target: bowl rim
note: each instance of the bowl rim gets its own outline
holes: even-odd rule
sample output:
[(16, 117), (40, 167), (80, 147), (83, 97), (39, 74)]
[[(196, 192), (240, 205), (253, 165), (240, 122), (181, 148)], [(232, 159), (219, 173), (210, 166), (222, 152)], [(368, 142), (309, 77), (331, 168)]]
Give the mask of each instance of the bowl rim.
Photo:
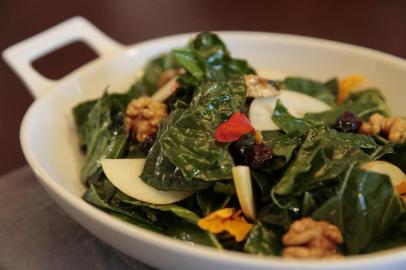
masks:
[[(30, 123), (35, 120), (35, 113), (50, 100), (52, 96), (57, 94), (59, 86), (71, 80), (75, 77), (83, 76), (97, 66), (106, 64), (120, 55), (128, 53), (132, 54), (149, 46), (158, 43), (189, 38), (196, 32), (186, 33), (156, 38), (126, 46), (123, 50), (103, 58), (98, 58), (84, 65), (62, 79), (44, 96), (34, 101), (24, 115), (20, 128), (20, 142), (25, 158), (37, 177), (41, 185), (49, 189), (66, 204), (99, 223), (103, 220), (103, 224), (112, 231), (118, 230), (129, 237), (134, 237), (146, 244), (159, 247), (163, 250), (175, 250), (180, 254), (195, 258), (203, 257), (207, 260), (214, 260), (220, 263), (226, 263), (230, 262), (248, 267), (278, 267), (282, 269), (296, 267), (303, 269), (312, 269), (316, 266), (320, 269), (329, 269), (339, 267), (345, 268), (356, 267), (392, 262), (406, 256), (406, 247), (366, 254), (347, 257), (342, 260), (336, 260), (333, 265), (330, 261), (321, 261), (316, 259), (302, 260), (289, 260), (276, 256), (262, 256), (227, 250), (220, 252), (214, 248), (198, 245), (192, 247), (185, 242), (152, 232), (142, 228), (120, 220), (85, 202), (81, 197), (77, 197), (55, 181), (41, 164), (35, 155), (29, 142)], [(340, 42), (317, 38), (288, 34), (252, 31), (213, 31), (225, 39), (249, 39), (254, 42), (263, 39), (327, 48), (333, 50), (344, 50), (351, 53), (377, 59), (398, 66), (406, 71), (406, 60), (399, 57), (372, 49)]]

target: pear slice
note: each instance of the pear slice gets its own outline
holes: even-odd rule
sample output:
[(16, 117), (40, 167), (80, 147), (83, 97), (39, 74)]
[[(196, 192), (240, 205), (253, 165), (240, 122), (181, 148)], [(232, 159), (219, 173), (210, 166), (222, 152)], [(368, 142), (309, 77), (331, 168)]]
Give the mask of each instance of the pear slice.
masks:
[(170, 204), (184, 199), (193, 194), (192, 192), (174, 191), (161, 191), (144, 183), (140, 177), (142, 171), (145, 163), (145, 159), (102, 159), (101, 164), (104, 172), (113, 185), (119, 189), (122, 192), (129, 196), (141, 201), (154, 204)]
[(177, 80), (177, 76), (175, 76), (166, 83), (151, 96), (152, 99), (159, 102), (163, 102), (164, 101), (173, 94), (176, 90), (178, 85)]
[(279, 99), (291, 115), (298, 118), (304, 117), (305, 113), (316, 113), (329, 110), (331, 107), (327, 103), (308, 95), (299, 92), (287, 90), (281, 90), (279, 96), (254, 99), (250, 106), (249, 113), (249, 118), (254, 128), (258, 130), (279, 130), (280, 128), (273, 122), (272, 117), (278, 98)]
[(375, 160), (377, 161), (372, 161), (365, 163), (361, 165), (361, 169), (368, 171), (371, 171), (376, 173), (388, 175), (392, 183), (395, 187), (399, 185), (406, 180), (406, 175), (400, 168), (393, 164), (386, 161), (385, 161)]
[(235, 166), (232, 170), (233, 179), (237, 194), (238, 199), (242, 210), (244, 214), (247, 218), (251, 220), (255, 220), (256, 218), (254, 199), (251, 178), (250, 174), (250, 170), (248, 166)]

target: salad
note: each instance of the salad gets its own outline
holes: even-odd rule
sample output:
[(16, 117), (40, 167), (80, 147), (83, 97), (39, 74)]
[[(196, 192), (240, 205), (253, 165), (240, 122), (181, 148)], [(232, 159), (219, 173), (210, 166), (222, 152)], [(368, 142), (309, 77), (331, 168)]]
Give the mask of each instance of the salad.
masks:
[(406, 245), (406, 120), (391, 115), (381, 91), (372, 87), (365, 87), (365, 78), (360, 75), (352, 75), (345, 78), (333, 78), (325, 82), (299, 77), (275, 78), (258, 73), (244, 60), (234, 58), (217, 35), (208, 31), (199, 34), (184, 47), (156, 57), (145, 66), (143, 73), (126, 93), (105, 93), (98, 99), (78, 104), (73, 110), (81, 148), (86, 156), (81, 172), (81, 179), (88, 188), (82, 199), (122, 220), (152, 231), (195, 244), (256, 254), (301, 258), (335, 258), (378, 251)]

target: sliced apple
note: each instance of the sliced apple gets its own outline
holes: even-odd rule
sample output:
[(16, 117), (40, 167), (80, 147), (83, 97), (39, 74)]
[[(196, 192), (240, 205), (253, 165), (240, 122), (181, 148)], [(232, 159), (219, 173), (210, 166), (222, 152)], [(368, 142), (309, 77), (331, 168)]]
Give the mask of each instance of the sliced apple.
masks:
[(166, 83), (151, 96), (152, 99), (156, 101), (162, 102), (164, 101), (175, 92), (178, 86), (177, 79), (177, 77), (174, 77), (171, 79)]
[(376, 173), (388, 175), (393, 185), (396, 187), (406, 181), (406, 175), (400, 168), (393, 164), (386, 161), (375, 160), (377, 161), (372, 161), (365, 163), (361, 165), (361, 169), (368, 171), (371, 171)]
[(140, 177), (142, 171), (145, 163), (145, 159), (102, 159), (101, 164), (104, 172), (113, 185), (119, 189), (122, 192), (129, 196), (141, 201), (154, 204), (170, 204), (184, 199), (190, 196), (193, 192), (173, 191), (161, 191), (144, 183)]
[(232, 170), (233, 179), (237, 194), (238, 199), (242, 210), (244, 214), (247, 218), (251, 220), (255, 220), (256, 218), (254, 199), (251, 178), (250, 174), (250, 170), (248, 166), (235, 166)]
[(280, 99), (283, 104), (287, 109), (290, 114), (301, 119), (306, 113), (315, 113), (325, 111), (331, 109), (329, 105), (322, 101), (311, 96), (299, 92), (287, 90), (281, 90), (280, 95), (275, 97), (259, 98), (254, 99), (250, 106), (249, 113), (249, 118), (254, 128), (258, 130), (279, 130), (280, 128), (273, 122), (272, 117), (277, 100)]

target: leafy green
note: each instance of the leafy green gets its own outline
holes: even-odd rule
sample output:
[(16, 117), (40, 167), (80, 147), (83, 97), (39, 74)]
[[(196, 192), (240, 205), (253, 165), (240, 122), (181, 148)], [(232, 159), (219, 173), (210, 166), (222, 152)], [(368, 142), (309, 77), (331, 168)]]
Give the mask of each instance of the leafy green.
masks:
[(252, 229), (249, 234), (246, 240), (244, 247), (244, 251), (255, 254), (268, 255), (278, 255), (282, 248), (281, 238), (281, 234), (280, 230), (273, 229), (268, 225), (264, 224), (259, 221), (258, 220)]
[(311, 126), (315, 124), (315, 121), (299, 118), (293, 117), (295, 116), (290, 115), (287, 109), (282, 103), (280, 100), (278, 100), (275, 107), (272, 117), (273, 122), (276, 124), (284, 131), (288, 133), (291, 132), (305, 131), (309, 129)]
[(388, 154), (383, 156), (384, 159), (389, 162), (399, 167), (402, 171), (406, 173), (406, 142), (405, 142), (401, 144), (392, 145), (393, 149), (393, 151), (388, 153)]
[(219, 209), (225, 208), (228, 203), (229, 203), (231, 196), (229, 195), (214, 193), (212, 189), (204, 189), (206, 190), (202, 190), (197, 193), (196, 198), (198, 204), (204, 216), (206, 216), (212, 212), (213, 212)]
[(395, 224), (390, 227), (387, 231), (387, 233), (382, 236), (378, 239), (373, 241), (367, 246), (363, 252), (366, 253), (384, 250), (390, 249), (398, 247), (405, 246), (406, 244), (406, 211), (396, 222)]
[(221, 144), (216, 142), (214, 138), (214, 134), (216, 127), (229, 118), (234, 112), (239, 111), (245, 102), (246, 92), (245, 85), (242, 80), (233, 80), (235, 81), (217, 82), (207, 82), (200, 85), (191, 103), (191, 107), (183, 111), (176, 122), (163, 133), (159, 140), (166, 157), (178, 168), (186, 178), (197, 178), (207, 180), (218, 180), (231, 178), (231, 169), (234, 164), (232, 158), (227, 149), (228, 144)]
[(83, 196), (83, 199), (93, 205), (103, 209), (107, 211), (112, 214), (118, 218), (139, 226), (144, 228), (150, 230), (158, 232), (162, 232), (162, 228), (159, 227), (137, 213), (125, 210), (119, 207), (114, 207), (109, 204), (101, 197), (103, 194), (103, 190), (99, 188), (99, 189), (94, 185), (90, 185), (88, 189)]
[(180, 66), (178, 62), (172, 54), (163, 54), (151, 60), (144, 68), (142, 77), (136, 82), (132, 85), (127, 94), (132, 98), (136, 98), (144, 95), (151, 96), (158, 88), (157, 82), (162, 73), (167, 70), (179, 68)]
[(368, 156), (359, 148), (359, 145), (366, 147), (370, 146), (358, 137), (353, 140), (348, 140), (348, 135), (343, 135), (327, 128), (323, 125), (313, 127), (309, 132), (295, 159), (285, 172), (281, 180), (273, 189), (273, 194), (286, 195), (293, 193), (300, 194), (307, 190), (321, 185), (323, 181), (333, 180), (340, 176), (352, 162), (360, 162), (369, 160)]
[(246, 61), (238, 59), (232, 58), (229, 52), (224, 44), (216, 34), (208, 32), (202, 32), (193, 39), (186, 48), (176, 49), (171, 52), (177, 60), (188, 72), (188, 73), (180, 77), (180, 81), (186, 83), (195, 84), (205, 79), (216, 81), (221, 81), (238, 77), (239, 75), (255, 73), (253, 69), (249, 67)]
[(380, 93), (378, 89), (367, 89), (353, 94), (348, 97), (341, 105), (332, 109), (328, 111), (317, 113), (309, 113), (305, 115), (305, 119), (315, 120), (324, 122), (328, 125), (333, 125), (340, 114), (345, 111), (350, 111), (356, 113), (360, 117), (365, 120), (373, 113), (379, 113), (385, 116), (390, 116), (390, 111)]
[(349, 254), (356, 254), (362, 252), (370, 242), (383, 236), (405, 211), (405, 207), (396, 192), (388, 176), (361, 170), (351, 166), (347, 171), (345, 177), (337, 194), (327, 201), (318, 209), (313, 214), (313, 218), (320, 220), (325, 220), (339, 227), (344, 237), (344, 242)]
[(176, 216), (190, 222), (194, 224), (197, 222), (200, 217), (195, 213), (187, 209), (182, 207), (175, 204), (158, 205), (144, 202), (137, 200), (126, 195), (121, 192), (118, 192), (115, 197), (115, 198), (120, 200), (121, 202), (133, 205), (139, 207), (145, 207), (165, 212), (170, 212)]
[(294, 91), (300, 92), (314, 97), (319, 99), (323, 101), (332, 106), (335, 106), (335, 102), (336, 98), (338, 85), (336, 79), (331, 80), (324, 84), (313, 80), (296, 77), (287, 77), (283, 82), (281, 87)]
[(119, 158), (124, 152), (127, 142), (127, 135), (124, 130), (123, 125), (123, 109), (121, 105), (117, 100), (106, 94), (96, 102), (88, 114), (87, 119), (83, 121), (80, 129), (82, 134), (82, 139), (85, 143), (86, 147), (86, 157), (85, 162), (81, 170), (81, 180), (85, 183), (88, 181), (95, 182), (100, 176), (102, 172), (100, 163), (99, 161), (103, 158)]
[(202, 230), (195, 225), (187, 222), (182, 222), (177, 221), (173, 222), (169, 222), (167, 231), (166, 229), (166, 234), (172, 237), (186, 242), (193, 246), (197, 244), (214, 247), (221, 250), (222, 246), (213, 234), (208, 233)]
[(146, 159), (143, 171), (140, 177), (146, 183), (160, 190), (176, 190), (191, 191), (203, 189), (211, 186), (211, 183), (195, 178), (188, 178), (184, 177), (181, 171), (167, 158), (162, 149), (160, 139), (162, 135), (183, 113), (183, 110), (174, 110), (163, 122), (162, 120), (156, 141), (150, 150)]

